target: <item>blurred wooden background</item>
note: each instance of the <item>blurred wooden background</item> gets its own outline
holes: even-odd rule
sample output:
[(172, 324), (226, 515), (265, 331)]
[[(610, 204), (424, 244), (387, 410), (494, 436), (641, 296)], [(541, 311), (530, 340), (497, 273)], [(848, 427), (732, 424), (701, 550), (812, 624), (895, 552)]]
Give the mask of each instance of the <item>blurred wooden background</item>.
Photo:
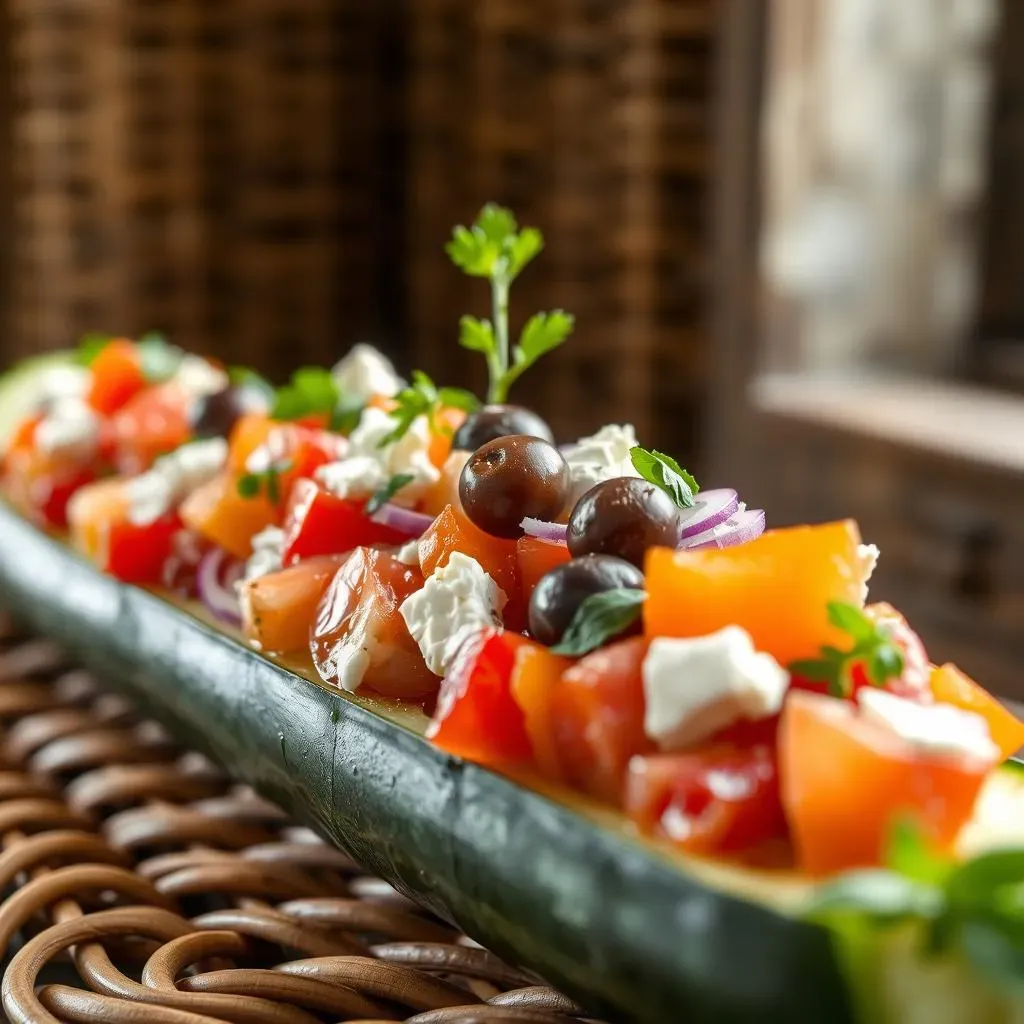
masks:
[(448, 233), (491, 198), (506, 203), (546, 233), (548, 250), (513, 290), (513, 319), (559, 305), (577, 315), (577, 337), (520, 386), (518, 398), (536, 403), (566, 437), (611, 419), (631, 419), (652, 442), (694, 455), (706, 377), (705, 308), (711, 88), (717, 4), (709, 0), (181, 0), (5, 0), (4, 44), (13, 72), (1, 107), (13, 158), (0, 174), (5, 204), (2, 360), (68, 344), (85, 330), (164, 331), (180, 342), (281, 376), (301, 361), (329, 362), (360, 338), (379, 342), (406, 368), (416, 364), (449, 383), (480, 383), (482, 362), (455, 346), (458, 315), (486, 308), (486, 285), (461, 277), (441, 252)]

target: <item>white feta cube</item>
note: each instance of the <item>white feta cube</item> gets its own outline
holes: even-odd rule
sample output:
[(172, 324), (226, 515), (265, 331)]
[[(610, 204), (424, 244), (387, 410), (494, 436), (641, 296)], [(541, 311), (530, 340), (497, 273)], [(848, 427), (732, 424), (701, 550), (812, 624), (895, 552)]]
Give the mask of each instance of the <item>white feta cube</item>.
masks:
[(151, 469), (128, 481), (126, 488), (129, 504), (129, 519), (139, 525), (147, 525), (173, 509), (192, 492), (219, 474), (227, 461), (228, 443), (224, 438), (210, 438), (187, 444), (158, 459)]
[(49, 411), (37, 425), (34, 434), (35, 444), (41, 452), (62, 458), (81, 460), (90, 458), (98, 447), (101, 423), (96, 413), (79, 398), (67, 398), (62, 401), (52, 404)]
[(356, 345), (332, 368), (332, 376), (345, 397), (365, 402), (375, 395), (392, 397), (402, 389), (405, 383), (397, 374), (392, 363), (379, 351), (367, 344), (361, 343)]
[(252, 537), (252, 553), (246, 564), (243, 580), (249, 581), (274, 572), (280, 571), (283, 567), (284, 530), (275, 526), (269, 526)]
[(228, 374), (202, 357), (191, 354), (184, 354), (171, 380), (192, 399), (199, 399), (223, 390), (229, 385)]
[(597, 484), (609, 479), (626, 476), (639, 476), (631, 461), (630, 450), (638, 444), (633, 425), (610, 425), (603, 426), (595, 435), (582, 438), (573, 446), (565, 450), (564, 456), (569, 469), (570, 491), (567, 507), (570, 511), (580, 497)]
[(645, 700), (645, 732), (663, 750), (677, 750), (698, 742), (740, 719), (757, 720), (779, 712), (789, 681), (788, 673), (769, 654), (756, 651), (750, 636), (742, 627), (733, 625), (706, 636), (691, 638), (654, 638), (641, 667)]
[(501, 615), (508, 597), (476, 560), (460, 552), (453, 552), (445, 566), (436, 570), (426, 581), (423, 587), (408, 597), (399, 608), (411, 636), (418, 644), (429, 670), (440, 677), (446, 674), (461, 646), (468, 637), (482, 629), (501, 625)]
[(420, 564), (419, 555), (419, 539), (412, 539), (398, 549), (395, 555), (396, 559), (406, 565), (418, 568)]

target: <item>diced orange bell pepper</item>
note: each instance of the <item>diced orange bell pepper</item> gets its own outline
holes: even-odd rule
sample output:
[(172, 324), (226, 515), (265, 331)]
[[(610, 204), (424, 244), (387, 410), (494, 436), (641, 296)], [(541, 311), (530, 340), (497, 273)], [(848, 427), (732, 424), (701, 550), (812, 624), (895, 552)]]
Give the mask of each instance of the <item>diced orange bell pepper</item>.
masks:
[(91, 382), (87, 397), (88, 404), (102, 415), (111, 415), (123, 406), (147, 385), (138, 348), (132, 341), (125, 339), (116, 339), (105, 344), (91, 364)]
[(971, 816), (978, 792), (992, 764), (984, 759), (923, 752), (859, 715), (857, 708), (847, 701), (796, 690), (787, 697), (780, 725), (778, 754), (782, 797), (800, 866), (811, 875), (820, 876), (844, 870), (882, 865), (893, 826), (909, 817), (938, 848), (949, 848)]
[(126, 519), (129, 507), (126, 479), (113, 478), (95, 482), (79, 490), (69, 501), (67, 514), (72, 546), (98, 564), (105, 559), (105, 548), (111, 523)]
[(931, 689), (936, 701), (957, 706), (961, 709), (979, 714), (987, 721), (991, 737), (1006, 759), (1024, 747), (1024, 724), (1007, 708), (978, 684), (950, 663), (933, 669), (930, 676)]
[(429, 456), (433, 464), (439, 468), (443, 466), (452, 450), (452, 438), (455, 432), (463, 424), (467, 414), (463, 410), (453, 407), (443, 407), (433, 417), (431, 437), (429, 447)]
[(247, 581), (242, 585), (240, 598), (245, 636), (266, 652), (287, 653), (308, 649), (311, 627), (316, 618), (317, 608), (332, 579), (347, 555), (326, 555)]
[(251, 412), (242, 415), (236, 422), (229, 436), (229, 451), (227, 463), (228, 469), (237, 476), (248, 472), (247, 464), (250, 457), (257, 449), (266, 444), (271, 434), (280, 424), (263, 413)]
[(281, 511), (262, 494), (246, 498), (239, 493), (236, 478), (229, 474), (223, 474), (209, 481), (191, 493), (181, 505), (180, 515), (184, 523), (198, 534), (240, 559), (246, 559), (252, 554), (252, 538), (266, 527), (279, 524)]
[(512, 697), (523, 713), (526, 731), (529, 737), (537, 766), (542, 776), (553, 781), (562, 781), (563, 775), (560, 765), (552, 718), (553, 696), (563, 674), (572, 664), (571, 660), (553, 653), (542, 645), (530, 642), (519, 647), (516, 652), (510, 686)]
[(534, 589), (541, 578), (554, 568), (571, 560), (571, 556), (565, 543), (559, 543), (528, 536), (524, 536), (517, 541), (517, 561), (520, 584), (523, 600), (527, 605)]
[(772, 654), (783, 666), (796, 659), (817, 657), (822, 645), (847, 646), (850, 638), (827, 622), (827, 604), (834, 600), (861, 606), (861, 569), (856, 550), (860, 542), (859, 530), (852, 520), (771, 531), (748, 543), (731, 548), (681, 551), (659, 548), (648, 550), (645, 564), (648, 598), (643, 609), (646, 636), (692, 637), (706, 635), (733, 623), (748, 630), (758, 650)]

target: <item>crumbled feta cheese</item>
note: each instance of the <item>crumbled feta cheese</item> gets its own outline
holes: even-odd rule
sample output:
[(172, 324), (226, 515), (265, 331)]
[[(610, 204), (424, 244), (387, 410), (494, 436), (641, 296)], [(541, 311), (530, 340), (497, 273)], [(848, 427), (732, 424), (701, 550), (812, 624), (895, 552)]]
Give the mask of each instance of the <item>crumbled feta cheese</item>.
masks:
[(185, 445), (158, 459), (151, 469), (128, 481), (126, 487), (129, 503), (129, 519), (138, 525), (145, 525), (153, 522), (172, 509), (190, 493), (216, 476), (222, 469), (227, 459), (228, 445), (224, 438), (210, 438)]
[(570, 510), (584, 493), (600, 482), (617, 477), (639, 475), (632, 463), (629, 450), (638, 444), (633, 425), (605, 425), (594, 435), (582, 438), (573, 446), (565, 450), (564, 457), (569, 468), (570, 494), (567, 506)]
[(281, 570), (283, 566), (282, 560), (284, 539), (284, 530), (275, 526), (269, 526), (252, 537), (252, 554), (246, 564), (244, 578), (247, 581)]
[(65, 401), (85, 398), (91, 385), (91, 374), (88, 367), (72, 364), (54, 366), (45, 371), (39, 378), (36, 384), (37, 392), (37, 406), (44, 411), (49, 410)]
[(425, 417), (417, 418), (400, 440), (381, 447), (381, 442), (395, 427), (395, 420), (383, 410), (371, 407), (364, 410), (359, 423), (350, 436), (346, 456), (341, 460), (327, 464), (317, 471), (316, 478), (336, 496), (346, 498), (368, 497), (396, 475), (406, 474), (413, 478), (392, 497), (393, 503), (409, 507), (414, 506), (428, 489), (440, 479), (440, 471), (432, 463), (429, 453), (431, 438), (429, 425)]
[(484, 628), (501, 625), (501, 613), (507, 601), (506, 595), (476, 560), (460, 552), (453, 552), (445, 566), (436, 570), (426, 581), (423, 588), (409, 596), (399, 608), (411, 636), (418, 644), (430, 671), (443, 677), (450, 667), (462, 643), (472, 634)]
[(338, 687), (348, 692), (357, 692), (373, 660), (373, 654), (378, 644), (372, 632), (368, 632), (361, 644), (349, 643), (338, 643), (329, 658), (333, 664)]
[(779, 712), (788, 683), (788, 674), (769, 654), (755, 651), (750, 635), (741, 627), (733, 625), (706, 636), (694, 638), (654, 638), (641, 668), (646, 702), (645, 731), (663, 750), (675, 750), (704, 739), (739, 719), (759, 719)]
[(355, 346), (333, 368), (332, 375), (343, 395), (364, 402), (376, 395), (391, 397), (404, 387), (405, 382), (397, 375), (390, 360), (370, 345), (360, 343)]
[(36, 446), (43, 453), (64, 458), (87, 459), (95, 452), (99, 441), (100, 419), (92, 409), (78, 398), (67, 398), (51, 405), (50, 410), (36, 426), (34, 436)]
[(173, 382), (195, 400), (221, 391), (230, 384), (227, 374), (204, 358), (191, 354), (184, 354), (173, 377)]
[(414, 538), (398, 549), (395, 555), (396, 559), (406, 565), (417, 567), (420, 565), (419, 556), (419, 540)]
[(879, 548), (873, 544), (859, 544), (857, 550), (857, 557), (861, 574), (860, 588), (862, 602), (866, 601), (868, 596), (868, 583), (876, 567), (880, 553)]
[(982, 716), (947, 704), (923, 705), (879, 688), (859, 689), (858, 700), (862, 718), (897, 736), (923, 752), (939, 754), (966, 755), (994, 761), (999, 758), (999, 751), (991, 737), (987, 722)]

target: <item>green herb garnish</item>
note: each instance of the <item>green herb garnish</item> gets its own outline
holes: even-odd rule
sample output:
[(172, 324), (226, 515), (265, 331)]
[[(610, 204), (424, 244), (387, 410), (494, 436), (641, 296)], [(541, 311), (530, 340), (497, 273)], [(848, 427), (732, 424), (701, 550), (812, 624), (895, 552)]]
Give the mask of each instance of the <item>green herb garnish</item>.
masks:
[(487, 321), (465, 315), (460, 322), (460, 343), (464, 348), (482, 353), (487, 361), (489, 377), (488, 402), (505, 402), (511, 384), (542, 356), (562, 344), (572, 331), (575, 318), (561, 310), (535, 314), (523, 328), (517, 345), (510, 351), (508, 316), (510, 286), (522, 270), (543, 249), (543, 236), (539, 230), (529, 227), (520, 229), (512, 212), (495, 204), (486, 204), (470, 228), (461, 225), (455, 228), (445, 251), (456, 265), (470, 276), (488, 278), (491, 284), (492, 300), (492, 319)]
[(366, 503), (364, 510), (367, 515), (372, 515), (393, 498), (396, 493), (414, 480), (413, 474), (402, 473), (392, 476), (386, 484), (375, 492)]
[(87, 332), (79, 340), (75, 353), (75, 361), (82, 366), (90, 367), (100, 353), (113, 339), (112, 335), (101, 332)]
[(470, 413), (480, 407), (479, 401), (472, 393), (458, 388), (444, 387), (438, 388), (427, 374), (416, 369), (412, 374), (412, 383), (406, 387), (395, 397), (396, 407), (390, 414), (396, 425), (378, 444), (382, 448), (401, 439), (419, 416), (426, 416), (433, 431), (444, 432), (448, 429), (435, 423), (435, 416), (442, 407), (454, 407)]
[(657, 486), (667, 494), (679, 508), (685, 509), (694, 507), (694, 497), (699, 490), (696, 479), (670, 456), (655, 450), (648, 450), (638, 445), (630, 449), (631, 462), (642, 478)]
[(266, 398), (270, 406), (276, 399), (276, 391), (272, 384), (260, 374), (251, 368), (238, 366), (228, 368), (228, 376), (230, 384), (236, 387), (248, 389), (262, 393)]
[(564, 655), (577, 656), (587, 654), (621, 633), (635, 623), (638, 618), (647, 595), (643, 590), (622, 587), (589, 595), (579, 606), (560, 642), (552, 648), (553, 652)]
[(828, 691), (833, 697), (848, 697), (853, 689), (852, 670), (855, 665), (861, 664), (868, 679), (874, 686), (883, 687), (890, 680), (899, 678), (903, 672), (905, 661), (902, 651), (892, 640), (889, 630), (884, 624), (876, 622), (855, 606), (842, 602), (828, 602), (828, 622), (852, 637), (854, 644), (846, 651), (830, 646), (822, 646), (820, 658), (794, 661), (789, 667), (790, 672), (812, 682), (827, 684)]
[(237, 490), (240, 496), (247, 499), (251, 499), (263, 495), (273, 504), (279, 504), (281, 500), (280, 476), (293, 468), (290, 460), (282, 460), (272, 464), (265, 469), (246, 473), (237, 480)]
[(270, 416), (274, 419), (288, 421), (319, 415), (330, 416), (340, 401), (339, 388), (329, 370), (317, 367), (303, 367), (294, 372), (289, 383), (278, 388)]

